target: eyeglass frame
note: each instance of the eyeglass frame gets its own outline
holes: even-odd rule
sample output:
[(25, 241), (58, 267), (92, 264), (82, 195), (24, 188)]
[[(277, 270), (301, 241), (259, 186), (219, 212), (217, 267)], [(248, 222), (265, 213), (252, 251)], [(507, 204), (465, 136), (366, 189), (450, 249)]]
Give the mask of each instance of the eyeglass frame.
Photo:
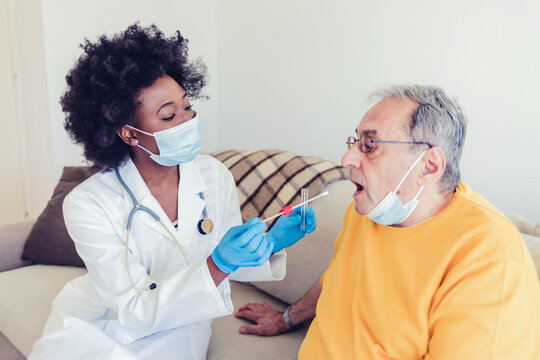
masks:
[[(375, 149), (374, 143), (383, 143), (400, 144), (423, 145), (428, 145), (430, 149), (434, 146), (427, 142), (421, 141), (423, 142), (407, 141), (393, 141), (373, 140), (370, 136), (362, 135), (357, 139), (356, 137), (352, 136), (347, 137), (347, 141), (346, 142), (348, 150), (350, 150), (354, 144), (358, 143), (359, 150), (363, 153), (368, 153)], [(365, 151), (363, 149), (364, 144), (360, 141), (364, 138), (368, 138), (371, 142), (369, 150)]]

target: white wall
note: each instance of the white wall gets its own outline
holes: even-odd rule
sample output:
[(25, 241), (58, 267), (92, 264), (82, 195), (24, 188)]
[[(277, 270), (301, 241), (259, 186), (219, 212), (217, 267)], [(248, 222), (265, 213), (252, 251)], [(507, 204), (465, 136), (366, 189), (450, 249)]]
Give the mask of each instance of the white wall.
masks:
[(16, 102), (12, 61), (13, 53), (11, 49), (10, 27), (7, 0), (0, 0), (0, 122), (0, 134), (4, 135), (0, 144), (0, 162), (3, 168), (2, 185), (0, 189), (0, 195), (1, 203), (8, 205), (0, 207), (0, 226), (6, 224), (17, 222), (25, 219), (25, 205), (20, 137), (20, 131), (16, 113)]
[(212, 100), (197, 104), (202, 120), (205, 151), (227, 148), (280, 148), (339, 161), (345, 147), (344, 138), (352, 133), (364, 111), (363, 102), (368, 93), (382, 85), (406, 82), (416, 82), (441, 86), (458, 99), (469, 115), (470, 123), (462, 163), (464, 179), (503, 211), (523, 214), (534, 221), (540, 221), (540, 144), (540, 107), (536, 106), (540, 92), (540, 4), (539, 0), (438, 2), (423, 0), (405, 2), (385, 0), (375, 2), (345, 0), (317, 1), (179, 0), (144, 1), (140, 0), (91, 1), (71, 0), (7, 0), (14, 3), (21, 73), (20, 84), (25, 144), (21, 147), (26, 152), (28, 208), (31, 217), (37, 216), (49, 197), (63, 166), (81, 164), (80, 150), (71, 143), (63, 128), (63, 116), (58, 101), (64, 90), (66, 73), (80, 54), (79, 45), (85, 37), (95, 40), (99, 34), (121, 31), (138, 19), (144, 25), (155, 23), (168, 35), (179, 28), (190, 41), (191, 57), (202, 56), (208, 65), (211, 78), (207, 91)]
[(459, 100), (469, 116), (469, 127), (462, 161), (463, 179), (503, 211), (523, 214), (533, 221), (540, 221), (540, 108), (537, 104), (540, 93), (540, 2), (536, 0), (496, 1), (466, 1), (438, 2), (426, 0), (407, 1), (295, 1), (275, 0), (271, 2), (229, 0), (218, 3), (219, 105), (219, 144), (225, 148), (280, 148), (339, 161), (345, 149), (345, 137), (351, 134), (363, 115), (363, 101), (370, 92), (382, 85), (407, 82), (437, 85)]
[(208, 101), (199, 101), (194, 103), (203, 120), (201, 124), (204, 137), (205, 151), (217, 150), (217, 98), (216, 94), (217, 82), (217, 0), (188, 1), (164, 0), (150, 2), (141, 0), (98, 0), (94, 1), (72, 0), (42, 0), (47, 75), (52, 139), (52, 152), (54, 176), (59, 179), (63, 166), (81, 164), (83, 160), (80, 147), (73, 144), (63, 128), (64, 115), (58, 102), (65, 89), (65, 75), (83, 51), (78, 46), (87, 38), (93, 42), (102, 34), (110, 35), (122, 31), (137, 20), (144, 26), (154, 23), (169, 37), (178, 29), (189, 39), (190, 54), (191, 58), (202, 57), (209, 68), (210, 82), (205, 91), (212, 98)]
[[(21, 137), (20, 148), (21, 153), (25, 202), (25, 211), (28, 217), (33, 218), (38, 216), (49, 199), (56, 181), (52, 171), (51, 130), (48, 116), (49, 112), (42, 21), (41, 0), (8, 0), (9, 9), (7, 13), (10, 18), (11, 28), (10, 38), (12, 42), (13, 57), (14, 61), (12, 71), (15, 76), (17, 117), (19, 134), (12, 135)], [(1, 208), (10, 208), (12, 204), (5, 202)], [(2, 186), (5, 186), (5, 177), (2, 177)]]

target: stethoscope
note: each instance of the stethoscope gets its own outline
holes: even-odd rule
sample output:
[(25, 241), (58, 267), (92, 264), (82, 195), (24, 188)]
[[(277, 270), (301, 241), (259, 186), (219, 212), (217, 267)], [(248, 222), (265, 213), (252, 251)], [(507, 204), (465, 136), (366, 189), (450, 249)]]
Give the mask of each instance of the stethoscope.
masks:
[[(157, 287), (156, 283), (151, 283), (148, 287), (142, 288), (137, 287), (132, 277), (129, 266), (129, 236), (134, 216), (137, 211), (144, 211), (154, 218), (167, 232), (175, 241), (179, 248), (184, 258), (186, 265), (189, 265), (187, 254), (185, 249), (178, 239), (163, 223), (158, 215), (152, 210), (140, 204), (139, 204), (131, 190), (120, 175), (118, 168), (114, 170), (120, 183), (129, 195), (133, 203), (133, 207), (129, 214), (126, 226), (125, 257), (125, 264), (129, 279), (133, 288), (138, 291), (142, 292), (155, 289)], [(207, 217), (206, 206), (203, 210), (203, 217), (199, 221), (197, 225), (198, 231), (203, 235), (209, 234), (213, 229), (213, 222)], [(202, 192), (198, 194), (204, 201), (204, 196)]]

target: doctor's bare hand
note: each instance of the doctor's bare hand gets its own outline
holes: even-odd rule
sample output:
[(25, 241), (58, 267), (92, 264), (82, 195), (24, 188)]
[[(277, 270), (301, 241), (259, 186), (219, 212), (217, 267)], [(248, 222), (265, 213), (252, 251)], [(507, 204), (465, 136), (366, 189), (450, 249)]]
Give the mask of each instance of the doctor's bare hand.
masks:
[(283, 319), (283, 312), (279, 311), (267, 304), (254, 303), (250, 303), (241, 307), (235, 315), (238, 318), (248, 319), (256, 324), (245, 325), (239, 328), (239, 332), (243, 334), (253, 334), (267, 336), (277, 335), (285, 332), (290, 329)]
[(216, 265), (223, 273), (230, 273), (235, 271), (240, 267), (250, 267), (259, 266), (265, 263), (270, 257), (272, 253), (273, 247), (272, 243), (267, 240), (263, 233), (266, 227), (265, 223), (260, 222), (259, 218), (254, 218), (241, 225), (229, 229), (211, 255), (212, 259)]

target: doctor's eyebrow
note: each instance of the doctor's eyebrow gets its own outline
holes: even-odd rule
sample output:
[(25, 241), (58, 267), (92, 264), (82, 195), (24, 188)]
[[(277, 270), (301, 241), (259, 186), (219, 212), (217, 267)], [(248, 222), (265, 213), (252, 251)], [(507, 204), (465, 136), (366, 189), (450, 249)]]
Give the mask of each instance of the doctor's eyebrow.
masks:
[[(174, 104), (174, 101), (171, 101), (161, 105), (158, 109), (156, 113), (156, 116), (162, 108), (169, 105)], [(182, 100), (188, 96), (187, 92), (185, 92), (182, 96)]]
[(164, 104), (161, 105), (158, 109), (156, 113), (156, 116), (162, 108), (166, 106), (170, 105), (174, 103), (174, 101), (169, 101), (171, 102), (168, 102)]

